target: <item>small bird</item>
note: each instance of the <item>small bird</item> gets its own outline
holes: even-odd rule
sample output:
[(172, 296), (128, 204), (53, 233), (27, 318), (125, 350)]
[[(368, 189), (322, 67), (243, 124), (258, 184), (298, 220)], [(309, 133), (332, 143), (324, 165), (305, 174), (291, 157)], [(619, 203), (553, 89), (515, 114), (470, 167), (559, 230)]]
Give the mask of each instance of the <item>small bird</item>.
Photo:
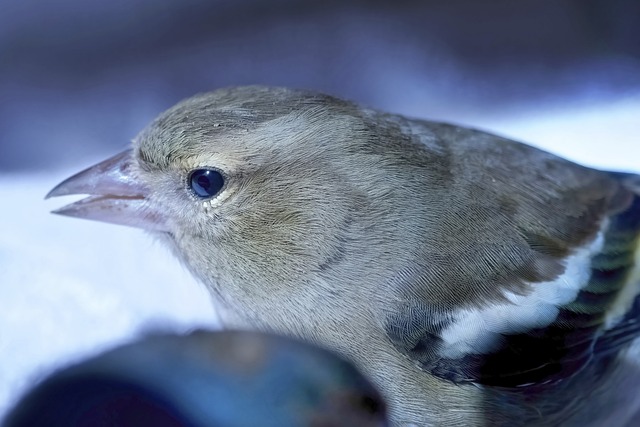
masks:
[(640, 251), (640, 176), (586, 168), (536, 148), (477, 130), (381, 112), (324, 94), (283, 88), (250, 86), (217, 90), (182, 101), (158, 117), (134, 139), (133, 148), (61, 182), (48, 196), (88, 193), (89, 197), (55, 211), (59, 214), (144, 228), (160, 238), (209, 289), (226, 326), (271, 331), (326, 346), (353, 360), (383, 391), (394, 425), (480, 426), (485, 425), (625, 425), (640, 405), (640, 343)]
[(384, 404), (375, 388), (348, 362), (329, 351), (299, 341), (278, 336), (246, 331), (214, 331), (198, 330), (185, 335), (170, 333), (154, 333), (56, 372), (30, 390), (9, 414), (3, 425), (7, 427), (137, 427), (142, 426), (165, 427), (246, 427), (263, 426), (284, 427), (312, 426), (322, 427), (382, 427), (387, 425)]

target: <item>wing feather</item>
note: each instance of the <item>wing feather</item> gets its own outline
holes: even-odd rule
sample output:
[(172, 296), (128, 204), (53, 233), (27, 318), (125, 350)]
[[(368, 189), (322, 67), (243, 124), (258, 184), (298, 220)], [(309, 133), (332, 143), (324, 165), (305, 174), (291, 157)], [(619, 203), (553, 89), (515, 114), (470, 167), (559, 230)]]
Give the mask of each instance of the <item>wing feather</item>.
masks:
[[(508, 387), (517, 387), (561, 381), (575, 374), (600, 353), (616, 351), (640, 334), (638, 322), (625, 316), (638, 294), (637, 265), (640, 228), (640, 197), (635, 176), (588, 169), (527, 146), (472, 130), (462, 131), (441, 124), (434, 132), (445, 141), (458, 141), (451, 146), (452, 155), (460, 160), (453, 175), (458, 177), (448, 201), (448, 212), (425, 244), (425, 250), (386, 284), (397, 302), (386, 308), (385, 326), (388, 336), (397, 349), (424, 369), (447, 380)], [(608, 314), (616, 304), (624, 308), (613, 322)]]

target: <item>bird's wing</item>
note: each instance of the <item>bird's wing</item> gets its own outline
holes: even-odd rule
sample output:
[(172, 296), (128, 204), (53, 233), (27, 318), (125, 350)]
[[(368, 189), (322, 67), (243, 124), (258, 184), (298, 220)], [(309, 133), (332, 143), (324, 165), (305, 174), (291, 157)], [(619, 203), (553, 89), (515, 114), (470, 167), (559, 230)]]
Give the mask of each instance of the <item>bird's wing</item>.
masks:
[[(640, 188), (638, 176), (603, 172), (587, 169), (526, 146), (499, 141), (477, 141), (467, 154), (480, 159), (473, 184), (469, 179), (452, 192), (448, 214), (452, 219), (450, 226), (444, 218), (440, 234), (424, 245), (426, 249), (387, 283), (384, 328), (395, 347), (421, 367), (435, 375), (456, 382), (468, 382), (507, 387), (518, 387), (555, 382), (573, 376), (596, 355), (616, 351), (640, 334), (639, 310), (635, 301), (640, 289), (639, 247), (640, 221)], [(493, 164), (486, 156), (514, 158), (520, 154), (524, 160), (518, 166)], [(463, 168), (472, 170), (475, 166), (467, 161), (456, 174), (464, 174)], [(453, 132), (451, 128), (443, 127), (439, 133)], [(475, 188), (464, 194), (463, 186)]]

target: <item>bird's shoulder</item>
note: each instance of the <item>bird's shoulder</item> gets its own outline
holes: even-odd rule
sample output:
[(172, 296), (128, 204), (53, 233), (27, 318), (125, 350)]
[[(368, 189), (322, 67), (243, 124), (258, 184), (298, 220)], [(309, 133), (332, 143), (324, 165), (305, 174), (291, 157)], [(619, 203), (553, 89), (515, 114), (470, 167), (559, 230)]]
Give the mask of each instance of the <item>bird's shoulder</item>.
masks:
[(447, 165), (451, 172), (446, 193), (439, 193), (437, 220), (431, 222), (423, 244), (407, 265), (384, 284), (383, 321), (387, 335), (398, 350), (435, 375), (457, 382), (472, 382), (511, 387), (558, 381), (573, 375), (595, 356), (616, 351), (640, 334), (634, 302), (640, 290), (638, 237), (640, 229), (640, 179), (635, 175), (600, 171), (584, 167), (532, 147), (482, 132), (448, 125), (417, 122), (407, 127), (417, 135), (428, 135), (427, 144), (439, 143), (448, 154)]

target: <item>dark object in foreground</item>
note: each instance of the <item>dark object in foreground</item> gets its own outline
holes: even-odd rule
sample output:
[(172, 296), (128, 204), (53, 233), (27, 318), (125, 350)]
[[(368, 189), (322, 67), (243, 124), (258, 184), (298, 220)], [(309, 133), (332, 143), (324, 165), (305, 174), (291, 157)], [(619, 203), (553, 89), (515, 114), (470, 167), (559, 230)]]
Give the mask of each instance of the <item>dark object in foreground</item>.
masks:
[(164, 334), (151, 335), (54, 373), (26, 394), (5, 420), (5, 427), (65, 426), (76, 427), (141, 426), (167, 427), (244, 426), (385, 426), (385, 406), (377, 392), (352, 365), (330, 352), (293, 340), (271, 335), (237, 331), (211, 332), (200, 330), (187, 335)]

